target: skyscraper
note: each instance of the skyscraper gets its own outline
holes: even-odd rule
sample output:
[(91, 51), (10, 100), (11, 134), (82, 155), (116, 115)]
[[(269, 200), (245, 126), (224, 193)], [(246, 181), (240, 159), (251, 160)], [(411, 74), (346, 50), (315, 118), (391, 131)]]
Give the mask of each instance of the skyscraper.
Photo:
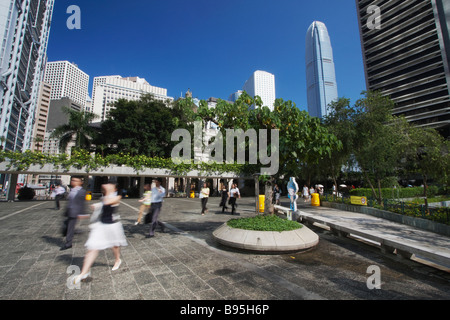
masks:
[(84, 72), (75, 64), (68, 61), (56, 61), (52, 62), (47, 62), (45, 70), (44, 79), (45, 82), (50, 84), (52, 88), (51, 93), (51, 100), (59, 100), (63, 98), (68, 98), (84, 109), (86, 105), (88, 95), (89, 79), (89, 75)]
[(32, 137), (34, 120), (41, 79), (46, 57), (47, 46), (54, 0), (0, 0), (0, 105), (1, 109), (0, 120), (0, 137), (4, 137), (0, 143), (6, 150), (12, 150), (23, 151), (30, 148)]
[(328, 106), (332, 101), (337, 99), (338, 95), (332, 47), (328, 31), (324, 23), (315, 20), (308, 29), (306, 37), (306, 53), (305, 57), (306, 67), (307, 94), (308, 108), (309, 114), (314, 117), (322, 118), (328, 114)]
[(274, 109), (274, 103), (276, 98), (275, 87), (275, 77), (273, 74), (263, 71), (258, 70), (254, 72), (250, 78), (246, 81), (242, 89), (244, 91), (252, 97), (259, 96), (263, 102), (263, 106), (269, 107), (270, 111)]
[[(446, 0), (411, 0), (407, 1), (395, 0), (376, 2), (365, 0), (356, 0), (367, 86), (367, 90), (378, 90), (390, 97), (395, 103), (393, 115), (403, 115), (409, 121), (418, 126), (437, 128), (447, 137), (450, 133), (450, 2)], [(378, 18), (379, 24), (373, 24), (374, 18)]]

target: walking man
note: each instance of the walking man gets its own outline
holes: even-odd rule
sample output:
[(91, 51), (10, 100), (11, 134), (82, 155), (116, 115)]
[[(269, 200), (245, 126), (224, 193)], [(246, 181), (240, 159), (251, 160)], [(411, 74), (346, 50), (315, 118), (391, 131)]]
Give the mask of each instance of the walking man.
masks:
[(64, 197), (66, 191), (64, 187), (59, 183), (56, 186), (55, 191), (54, 189), (55, 195), (55, 209), (58, 210), (60, 209), (60, 199), (61, 201)]
[(164, 233), (165, 228), (163, 223), (158, 220), (162, 205), (163, 199), (166, 193), (165, 188), (161, 186), (161, 181), (158, 177), (158, 179), (154, 180), (155, 185), (152, 189), (151, 200), (151, 204), (149, 213), (151, 216), (150, 228), (149, 233), (146, 238), (154, 237), (154, 233), (157, 225), (159, 225)]
[(68, 201), (65, 215), (66, 217), (63, 234), (66, 238), (65, 245), (60, 250), (64, 250), (68, 249), (72, 247), (72, 242), (75, 230), (75, 226), (79, 215), (84, 215), (85, 211), (86, 191), (82, 188), (83, 180), (79, 177), (72, 177), (71, 182), (71, 190), (68, 197)]

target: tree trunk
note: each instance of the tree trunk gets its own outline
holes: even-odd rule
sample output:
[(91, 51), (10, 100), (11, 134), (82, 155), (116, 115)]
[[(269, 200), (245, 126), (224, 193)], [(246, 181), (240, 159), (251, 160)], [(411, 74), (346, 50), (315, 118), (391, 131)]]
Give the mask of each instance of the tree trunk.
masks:
[(381, 206), (382, 203), (382, 199), (383, 201), (382, 196), (381, 183), (381, 179), (377, 178), (378, 190), (379, 194), (378, 201)]
[(264, 210), (264, 214), (267, 215), (272, 215), (274, 214), (273, 197), (273, 184), (274, 178), (272, 177), (267, 181), (265, 183), (265, 195)]
[(374, 198), (375, 199), (377, 199), (377, 195), (374, 187), (369, 177), (367, 172), (364, 170), (362, 170), (364, 174), (364, 176), (366, 180), (371, 188)]
[(425, 211), (428, 212), (428, 207), (427, 190), (428, 186), (427, 185), (427, 175), (423, 175), (424, 192), (424, 199), (425, 207)]

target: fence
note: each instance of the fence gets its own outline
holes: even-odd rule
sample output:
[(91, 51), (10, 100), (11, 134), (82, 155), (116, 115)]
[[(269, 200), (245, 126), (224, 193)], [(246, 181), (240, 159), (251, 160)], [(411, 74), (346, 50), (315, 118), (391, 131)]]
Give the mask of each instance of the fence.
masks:
[[(450, 207), (428, 207), (428, 209), (422, 204), (390, 199), (384, 199), (381, 205), (373, 198), (367, 198), (367, 206), (404, 215), (421, 218), (449, 225), (450, 225)], [(326, 201), (342, 203), (351, 205), (350, 196), (345, 194), (340, 197), (329, 194), (325, 194), (321, 196), (321, 201)]]

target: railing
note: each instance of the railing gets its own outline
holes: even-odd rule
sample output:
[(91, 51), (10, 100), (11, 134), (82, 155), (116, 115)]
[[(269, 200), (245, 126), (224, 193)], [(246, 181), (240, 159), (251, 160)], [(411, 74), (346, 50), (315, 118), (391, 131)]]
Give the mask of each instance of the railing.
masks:
[[(450, 225), (450, 207), (432, 207), (428, 206), (428, 210), (424, 204), (418, 204), (411, 202), (389, 199), (384, 199), (381, 205), (373, 198), (367, 198), (367, 206), (400, 214), (415, 217), (417, 217), (433, 221), (445, 224)], [(337, 196), (329, 194), (325, 194), (320, 197), (321, 201), (326, 201), (346, 204), (351, 206), (350, 196), (345, 194)]]

